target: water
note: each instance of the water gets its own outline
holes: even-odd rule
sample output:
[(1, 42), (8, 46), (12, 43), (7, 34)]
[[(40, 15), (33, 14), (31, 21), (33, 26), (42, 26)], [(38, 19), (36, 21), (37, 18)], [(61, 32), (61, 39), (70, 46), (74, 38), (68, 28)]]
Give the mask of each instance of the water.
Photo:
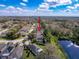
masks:
[(79, 59), (79, 46), (75, 44), (74, 45), (71, 41), (67, 41), (61, 40), (63, 41), (59, 41), (60, 44), (68, 55), (69, 57), (69, 59)]

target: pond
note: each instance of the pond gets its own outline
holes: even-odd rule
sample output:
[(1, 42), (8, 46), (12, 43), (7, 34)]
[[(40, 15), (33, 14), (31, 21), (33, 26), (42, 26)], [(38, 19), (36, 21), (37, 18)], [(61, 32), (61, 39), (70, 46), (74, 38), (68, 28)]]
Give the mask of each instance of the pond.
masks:
[(60, 44), (66, 53), (68, 54), (69, 58), (70, 59), (79, 59), (79, 46), (75, 44), (73, 44), (73, 42), (65, 40), (62, 40), (58, 42), (60, 43)]

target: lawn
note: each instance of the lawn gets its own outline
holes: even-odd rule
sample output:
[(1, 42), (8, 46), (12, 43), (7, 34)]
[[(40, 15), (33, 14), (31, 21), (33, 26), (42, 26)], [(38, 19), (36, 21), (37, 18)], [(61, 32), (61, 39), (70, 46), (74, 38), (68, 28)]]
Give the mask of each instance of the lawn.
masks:
[(23, 58), (21, 59), (35, 59), (35, 56), (31, 53), (30, 53), (25, 50), (24, 50), (23, 54)]

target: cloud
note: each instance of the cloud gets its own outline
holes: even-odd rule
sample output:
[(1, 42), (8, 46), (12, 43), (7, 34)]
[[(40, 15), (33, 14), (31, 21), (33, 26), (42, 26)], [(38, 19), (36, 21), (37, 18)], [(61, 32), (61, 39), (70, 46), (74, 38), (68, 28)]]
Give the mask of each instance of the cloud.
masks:
[(45, 2), (43, 4), (42, 2), (36, 10), (39, 14), (39, 12), (42, 13), (52, 13), (54, 11), (49, 9), (49, 4)]
[(74, 0), (77, 2), (78, 2), (78, 0)]
[(4, 8), (6, 9), (0, 10), (0, 16), (18, 16), (16, 15), (20, 16), (24, 15), (28, 16), (29, 14), (29, 17), (31, 13), (31, 15), (35, 14), (34, 11), (35, 13), (34, 9), (33, 11), (25, 9), (20, 8), (20, 7), (8, 6), (9, 7)]
[(2, 11), (1, 9), (0, 12), (1, 10), (4, 14), (4, 12), (7, 13), (8, 12), (10, 14), (14, 14), (19, 13), (17, 14), (22, 13), (20, 12), (24, 10), (18, 7), (10, 6), (9, 6), (7, 7)]
[(9, 6), (4, 9), (11, 12), (12, 11), (23, 11), (27, 9), (23, 9), (19, 7)]
[(26, 6), (26, 4), (21, 2), (20, 5), (25, 6)]
[(47, 0), (47, 2), (55, 2), (57, 0)]
[(10, 13), (16, 13), (17, 12), (15, 7), (11, 6), (9, 6), (4, 9), (6, 12), (7, 14), (7, 12)]
[(2, 15), (7, 16), (47, 16), (48, 14), (51, 15), (52, 14), (52, 10), (29, 10), (20, 8), (20, 7), (9, 6), (7, 7), (3, 10), (0, 10), (0, 16), (4, 16)]
[(57, 6), (70, 4), (73, 2), (70, 0), (43, 0), (51, 6), (49, 7), (55, 7)]
[[(49, 4), (45, 3), (41, 3), (39, 6), (39, 8), (35, 10), (31, 10), (23, 9), (19, 7), (9, 6), (2, 10), (0, 10), (0, 16), (71, 16), (75, 15), (76, 16), (77, 15), (78, 17), (79, 13), (75, 14), (69, 13), (71, 10), (72, 9), (68, 9), (72, 7), (67, 7), (69, 8), (65, 10), (66, 12), (61, 11), (61, 12), (56, 13), (52, 10), (49, 10)], [(67, 12), (68, 10), (68, 14)]]
[(0, 7), (6, 7), (6, 5), (2, 4), (0, 4)]
[(79, 4), (76, 4), (74, 5), (76, 9), (77, 8), (79, 7)]
[(73, 6), (67, 6), (67, 8), (72, 10), (76, 8)]
[(71, 4), (73, 2), (70, 0), (43, 0), (46, 2), (56, 2), (60, 4)]
[(69, 13), (71, 13), (71, 9), (65, 9), (64, 12)]
[(43, 0), (46, 2), (56, 2), (58, 0)]
[(48, 3), (43, 3), (41, 4), (40, 4), (38, 8), (39, 10), (44, 9), (44, 10), (49, 9), (49, 7)]
[(9, 9), (14, 10), (15, 10), (15, 7), (13, 6), (9, 6), (5, 8), (8, 10), (11, 10)]
[(70, 0), (59, 0), (58, 2), (61, 4), (71, 4), (73, 2)]
[(23, 0), (23, 2), (28, 2), (28, 0)]
[(5, 10), (0, 10), (0, 14), (2, 13), (5, 14), (10, 12), (6, 10)]
[(17, 13), (18, 12), (14, 6), (9, 6), (5, 8), (5, 11), (9, 13)]
[(15, 8), (20, 11), (23, 11), (23, 9), (19, 7)]
[(37, 9), (35, 11), (36, 13), (34, 14), (41, 16), (39, 15), (44, 16), (45, 14), (45, 16), (49, 15), (48, 16), (52, 14), (53, 14), (53, 10), (49, 10), (49, 4), (45, 2), (46, 3), (41, 3)]
[(56, 13), (51, 10), (41, 10), (43, 11), (39, 10), (33, 10), (21, 9), (23, 10), (22, 12), (20, 8), (16, 8), (16, 10), (10, 11), (12, 10), (9, 11), (5, 9), (6, 10), (0, 10), (0, 16), (79, 16), (79, 13), (75, 14), (71, 13), (63, 13), (65, 12), (60, 13), (58, 13), (60, 12)]

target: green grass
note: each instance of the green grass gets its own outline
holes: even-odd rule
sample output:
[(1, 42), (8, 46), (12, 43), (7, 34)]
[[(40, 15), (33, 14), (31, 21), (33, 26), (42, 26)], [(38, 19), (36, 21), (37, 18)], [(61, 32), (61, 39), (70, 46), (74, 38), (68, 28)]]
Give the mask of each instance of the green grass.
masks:
[(0, 38), (0, 40), (7, 40), (4, 38)]
[(35, 59), (35, 56), (31, 53), (26, 52), (26, 50), (24, 50), (23, 54), (23, 58), (21, 59)]

